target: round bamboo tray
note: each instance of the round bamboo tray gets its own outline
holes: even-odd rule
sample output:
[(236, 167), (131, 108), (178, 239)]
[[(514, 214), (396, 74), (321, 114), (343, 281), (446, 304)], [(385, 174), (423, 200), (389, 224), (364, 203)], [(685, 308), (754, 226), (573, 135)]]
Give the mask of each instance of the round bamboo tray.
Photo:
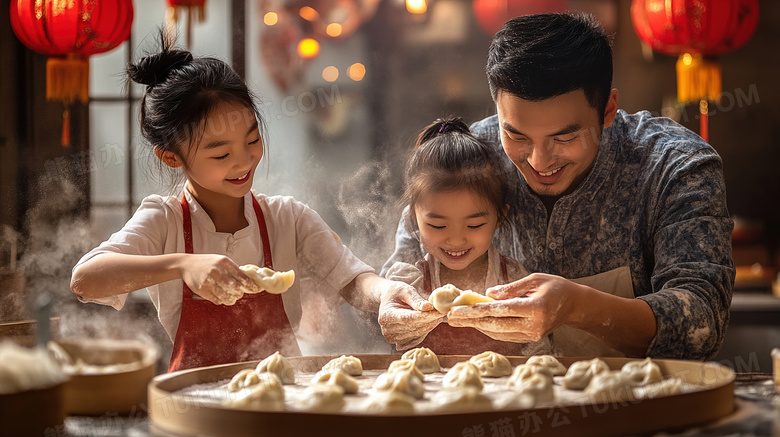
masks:
[[(557, 404), (540, 408), (490, 411), (467, 413), (426, 413), (397, 416), (356, 413), (323, 414), (297, 411), (266, 412), (235, 409), (207, 404), (181, 395), (176, 392), (190, 387), (229, 379), (242, 369), (255, 367), (258, 361), (212, 366), (181, 371), (155, 377), (149, 385), (148, 396), (149, 415), (155, 427), (162, 431), (179, 435), (262, 436), (306, 436), (327, 433), (342, 436), (455, 436), (488, 434), (495, 430), (512, 428), (515, 435), (533, 434), (541, 437), (562, 435), (603, 437), (646, 433), (703, 423), (723, 417), (734, 411), (734, 372), (719, 364), (671, 360), (653, 360), (660, 366), (664, 376), (676, 376), (685, 383), (698, 386), (694, 391), (663, 397), (607, 403)], [(287, 358), (298, 374), (299, 385), (305, 378), (301, 374), (312, 375), (336, 355)], [(400, 355), (355, 355), (362, 360), (364, 370), (383, 370)], [(438, 356), (443, 368), (448, 368), (458, 362), (468, 360), (469, 356)], [(603, 358), (614, 371), (630, 360), (625, 358)], [(514, 366), (525, 362), (527, 357), (508, 357)], [(579, 358), (560, 358), (561, 362), (567, 367)]]

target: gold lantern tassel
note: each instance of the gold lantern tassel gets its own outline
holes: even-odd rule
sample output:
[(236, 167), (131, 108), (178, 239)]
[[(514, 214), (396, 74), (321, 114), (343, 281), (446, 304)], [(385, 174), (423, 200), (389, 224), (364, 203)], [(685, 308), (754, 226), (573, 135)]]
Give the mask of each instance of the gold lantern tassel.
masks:
[(47, 67), (46, 96), (47, 100), (54, 100), (62, 102), (65, 106), (61, 136), (61, 146), (70, 147), (70, 120), (69, 107), (76, 99), (87, 105), (89, 98), (88, 90), (89, 84), (89, 64), (87, 58), (72, 56), (65, 58), (50, 57), (47, 61)]
[(721, 80), (721, 71), (719, 63), (714, 60), (705, 58), (698, 54), (690, 54), (686, 53), (679, 57), (676, 64), (677, 76), (677, 87), (678, 101), (686, 103), (691, 102), (697, 102), (703, 99), (712, 101), (716, 101), (721, 93), (722, 89)]

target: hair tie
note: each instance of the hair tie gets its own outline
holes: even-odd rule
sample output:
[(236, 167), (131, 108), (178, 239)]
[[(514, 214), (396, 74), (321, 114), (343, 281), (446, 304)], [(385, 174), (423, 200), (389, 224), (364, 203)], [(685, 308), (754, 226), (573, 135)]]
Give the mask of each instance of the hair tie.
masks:
[(438, 131), (439, 134), (444, 133), (449, 122), (447, 121), (446, 121), (442, 123)]

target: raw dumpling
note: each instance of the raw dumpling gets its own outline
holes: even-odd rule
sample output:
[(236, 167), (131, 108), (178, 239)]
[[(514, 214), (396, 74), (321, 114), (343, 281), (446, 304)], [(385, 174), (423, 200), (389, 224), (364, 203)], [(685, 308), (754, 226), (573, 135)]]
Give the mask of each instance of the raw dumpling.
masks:
[(544, 373), (538, 372), (526, 372), (520, 377), (509, 381), (508, 386), (516, 393), (515, 404), (527, 408), (539, 405), (541, 403), (546, 403), (553, 402), (555, 397), (552, 378)]
[(586, 388), (593, 377), (594, 376), (600, 373), (610, 371), (609, 366), (602, 360), (598, 358), (595, 358), (591, 360), (577, 361), (571, 365), (562, 380), (562, 384), (566, 389), (581, 390)]
[(296, 405), (298, 409), (315, 412), (331, 413), (340, 411), (345, 407), (344, 391), (340, 386), (332, 384), (312, 384), (304, 391), (301, 401)]
[(412, 371), (397, 371), (392, 373), (388, 372), (382, 373), (375, 382), (374, 387), (377, 391), (391, 391), (403, 393), (416, 399), (421, 399), (425, 392), (423, 381), (416, 376)]
[(552, 372), (549, 367), (542, 366), (537, 364), (522, 364), (517, 366), (516, 366), (507, 383), (510, 387), (515, 384), (535, 374), (541, 374), (551, 379), (553, 378)]
[(503, 355), (490, 351), (488, 351), (471, 357), (469, 361), (473, 363), (479, 370), (481, 376), (488, 377), (499, 377), (512, 375), (512, 366), (508, 359)]
[(294, 271), (280, 272), (264, 267), (260, 267), (252, 264), (247, 264), (239, 267), (242, 271), (260, 287), (267, 292), (273, 294), (280, 294), (288, 290), (293, 284), (295, 277)]
[(591, 380), (585, 390), (585, 394), (589, 396), (593, 401), (602, 403), (633, 400), (634, 399), (633, 388), (633, 383), (630, 377), (625, 373), (621, 371), (610, 371), (597, 374)]
[(451, 390), (443, 390), (434, 395), (432, 401), (435, 406), (433, 411), (442, 412), (460, 412), (483, 411), (492, 409), (492, 404), (491, 399), (481, 393), (481, 389), (477, 389), (472, 387), (466, 387), (461, 389)]
[(274, 374), (264, 374), (265, 378), (262, 378), (261, 382), (252, 386), (247, 390), (239, 391), (237, 395), (232, 395), (223, 401), (223, 405), (230, 407), (256, 410), (277, 411), (284, 410), (284, 390), (280, 379)]
[(331, 360), (321, 369), (324, 371), (331, 371), (336, 369), (344, 371), (347, 375), (356, 376), (362, 375), (363, 370), (362, 363), (358, 357), (342, 355), (339, 357)]
[(358, 392), (359, 386), (357, 380), (343, 371), (341, 370), (335, 370), (331, 371), (320, 371), (312, 378), (311, 383), (312, 385), (317, 384), (326, 384), (337, 385), (342, 388), (344, 393), (353, 394)]
[(410, 371), (421, 380), (425, 381), (424, 380), (424, 376), (422, 372), (418, 369), (413, 360), (405, 359), (399, 359), (401, 360), (396, 360), (390, 363), (387, 372), (392, 373), (398, 371), (402, 371), (406, 370)]
[(472, 388), (480, 392), (483, 388), (483, 383), (479, 370), (475, 364), (470, 361), (463, 361), (455, 364), (445, 375), (442, 381), (442, 386), (447, 390)]
[(644, 385), (649, 383), (663, 381), (663, 376), (660, 367), (649, 358), (639, 361), (632, 361), (627, 363), (622, 367), (621, 371), (629, 377), (634, 385)]
[(405, 415), (414, 413), (414, 403), (415, 399), (403, 393), (392, 391), (378, 391), (371, 394), (362, 408), (368, 413)]
[(295, 380), (295, 372), (288, 360), (277, 351), (273, 354), (261, 361), (259, 363), (256, 368), (256, 372), (259, 373), (268, 372), (276, 374), (284, 384), (294, 384)]
[[(228, 390), (231, 392), (239, 391), (239, 390), (253, 386), (261, 382), (261, 376), (253, 369), (243, 369), (236, 374), (227, 385)], [(261, 375), (272, 375), (278, 379), (278, 377), (274, 374), (264, 373)]]
[[(671, 378), (665, 380), (647, 385), (643, 387), (639, 387), (635, 388), (635, 395), (640, 394), (637, 397), (643, 396), (648, 398), (652, 398), (664, 396), (668, 396), (681, 393), (682, 391), (682, 381), (678, 378)], [(641, 390), (638, 394), (637, 392)]]
[(462, 306), (485, 302), (493, 302), (492, 298), (474, 292), (470, 290), (463, 291), (451, 284), (447, 284), (434, 290), (430, 295), (429, 300), (438, 311), (443, 314), (447, 314), (452, 307), (457, 306)]
[(530, 357), (526, 362), (526, 364), (537, 364), (546, 367), (550, 369), (553, 376), (565, 375), (566, 369), (556, 358), (551, 355), (539, 355)]
[(409, 350), (402, 355), (402, 359), (412, 360), (417, 368), (424, 374), (430, 373), (439, 372), (441, 369), (437, 355), (428, 348), (422, 347)]

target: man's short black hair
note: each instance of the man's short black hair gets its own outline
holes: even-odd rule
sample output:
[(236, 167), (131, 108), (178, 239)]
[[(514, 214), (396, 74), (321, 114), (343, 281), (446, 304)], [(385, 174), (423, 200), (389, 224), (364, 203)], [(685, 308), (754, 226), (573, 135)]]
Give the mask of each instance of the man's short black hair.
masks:
[(612, 55), (609, 38), (598, 21), (589, 14), (538, 14), (516, 17), (505, 23), (492, 40), (489, 50), (486, 68), (490, 91), (495, 101), (499, 90), (529, 101), (541, 101), (577, 90), (582, 88), (591, 107), (597, 110), (602, 124), (604, 113), (611, 90), (613, 72)]

